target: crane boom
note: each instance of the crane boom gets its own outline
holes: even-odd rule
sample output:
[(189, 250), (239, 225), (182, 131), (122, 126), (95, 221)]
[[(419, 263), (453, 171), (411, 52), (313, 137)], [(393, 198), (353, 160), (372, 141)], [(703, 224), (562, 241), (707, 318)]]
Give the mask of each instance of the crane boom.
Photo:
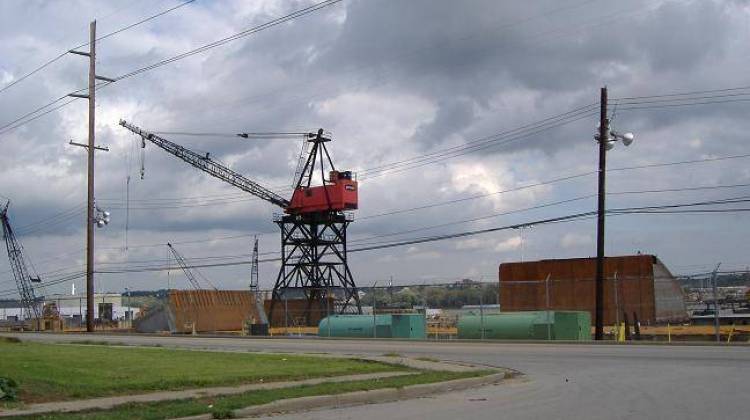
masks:
[(2, 224), (3, 236), (5, 241), (10, 264), (16, 282), (22, 305), (26, 309), (28, 317), (32, 317), (36, 319), (40, 317), (39, 309), (36, 304), (37, 300), (32, 283), (41, 281), (37, 278), (31, 277), (22, 253), (22, 248), (15, 235), (11, 227), (7, 213), (8, 208), (10, 201), (0, 211), (0, 217)]
[(185, 274), (191, 284), (196, 290), (200, 290), (202, 288), (192, 272), (187, 265), (182, 255), (177, 252), (175, 248), (170, 243), (166, 243), (168, 247), (174, 256), (178, 264)]
[(169, 153), (177, 157), (195, 167), (244, 191), (278, 206), (285, 209), (289, 206), (290, 202), (272, 191), (211, 159), (208, 154), (202, 155), (147, 131), (129, 123), (124, 120), (120, 120), (120, 125), (134, 133), (142, 137), (143, 141), (147, 140)]

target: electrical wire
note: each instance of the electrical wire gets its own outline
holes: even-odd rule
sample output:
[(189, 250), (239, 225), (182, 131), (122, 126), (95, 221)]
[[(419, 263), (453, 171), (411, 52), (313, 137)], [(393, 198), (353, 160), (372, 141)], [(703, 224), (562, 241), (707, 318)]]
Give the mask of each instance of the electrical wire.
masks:
[[(522, 190), (556, 183), (584, 177), (596, 174), (599, 171), (591, 171), (547, 180), (514, 188), (503, 190), (456, 199), (408, 208), (401, 209), (360, 217), (359, 220), (365, 220), (380, 217), (406, 213), (421, 210), (459, 203), (468, 201)], [(740, 154), (709, 158), (648, 164), (633, 166), (609, 168), (605, 172), (616, 172), (683, 165), (690, 164), (713, 162), (735, 159), (749, 158), (750, 154)], [(744, 184), (731, 184), (728, 185), (693, 187), (696, 190), (727, 188), (733, 188), (747, 186)], [(683, 187), (674, 190), (677, 191), (689, 191), (691, 187)], [(630, 192), (624, 191), (616, 194), (627, 194)], [(637, 191), (635, 193), (641, 193)]]
[(152, 131), (152, 133), (159, 135), (174, 135), (200, 137), (221, 137), (236, 138), (271, 139), (279, 139), (298, 138), (301, 136), (304, 138), (311, 138), (316, 135), (311, 131), (305, 132), (246, 132), (234, 133), (202, 132), (170, 131)]
[(295, 11), (281, 17), (273, 19), (260, 25), (255, 26), (229, 36), (177, 55), (151, 64), (126, 73), (115, 78), (116, 82), (157, 68), (212, 49), (242, 38), (309, 14), (319, 10), (339, 3), (344, 0), (325, 0)]
[[(17, 84), (39, 72), (68, 54), (73, 50), (90, 45), (90, 42), (84, 43), (68, 49), (29, 72), (23, 75), (0, 89), (0, 95), (4, 92)], [(189, 0), (175, 6), (136, 22), (104, 35), (95, 39), (98, 41), (105, 39), (142, 24), (182, 7), (194, 2), (196, 0)]]
[(643, 110), (652, 109), (663, 109), (688, 106), (709, 105), (717, 104), (734, 103), (746, 102), (750, 101), (750, 96), (749, 98), (737, 99), (731, 99), (711, 101), (702, 101), (694, 102), (676, 103), (664, 104), (636, 106), (621, 106), (620, 109), (622, 111)]
[(375, 235), (355, 240), (350, 240), (349, 243), (354, 243), (365, 242), (375, 238), (397, 236), (420, 231), (428, 230), (461, 224), (485, 220), (497, 217), (520, 213), (545, 208), (566, 204), (596, 197), (596, 194), (589, 194), (568, 199), (555, 201), (529, 207), (496, 213), (488, 215), (433, 225), (401, 231)]
[(750, 86), (738, 86), (740, 87), (735, 87), (716, 89), (681, 92), (662, 94), (650, 95), (610, 98), (611, 101), (625, 101), (646, 99), (661, 98), (688, 96), (698, 95), (715, 94), (744, 90), (750, 90)]
[[(129, 72), (114, 78), (116, 82), (154, 69), (165, 65), (209, 50), (233, 41), (298, 18), (343, 1), (344, 0), (326, 0), (307, 7), (246, 30), (210, 43), (178, 55)], [(49, 103), (38, 109), (24, 115), (18, 118), (12, 122), (0, 127), (0, 135), (4, 134), (72, 103), (76, 98), (59, 105), (33, 117), (31, 115), (53, 105), (69, 95), (66, 95)], [(83, 88), (74, 92), (81, 92), (87, 89)], [(31, 118), (23, 120), (26, 116)], [(111, 84), (107, 82), (104, 86)]]
[[(526, 222), (484, 229), (464, 231), (456, 233), (442, 234), (396, 241), (382, 241), (363, 244), (347, 251), (351, 253), (362, 252), (445, 240), (465, 237), (505, 230), (516, 229), (547, 224), (563, 223), (590, 219), (596, 217), (597, 211), (588, 211)], [(730, 205), (750, 202), (750, 195), (723, 199), (684, 203), (610, 209), (605, 213), (615, 216), (630, 214), (645, 214), (650, 211), (667, 210), (674, 210), (679, 208), (690, 207), (725, 205)], [(154, 271), (165, 271), (164, 266), (150, 266), (145, 267), (96, 270), (97, 273), (108, 274)], [(187, 265), (190, 268), (222, 267), (251, 264), (250, 260), (245, 261), (196, 264)], [(259, 262), (276, 262), (281, 258), (260, 259)], [(746, 210), (742, 209), (725, 209), (724, 213), (732, 212), (742, 212)]]
[(399, 172), (424, 166), (492, 147), (508, 144), (544, 131), (574, 122), (595, 114), (595, 104), (590, 104), (519, 127), (501, 132), (456, 146), (402, 160), (364, 169), (356, 170), (362, 179), (377, 177), (386, 172)]

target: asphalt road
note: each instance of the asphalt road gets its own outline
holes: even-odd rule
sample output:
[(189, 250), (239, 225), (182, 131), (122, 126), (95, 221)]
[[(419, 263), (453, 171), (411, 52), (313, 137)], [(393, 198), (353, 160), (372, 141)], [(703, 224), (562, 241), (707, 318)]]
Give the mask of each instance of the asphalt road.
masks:
[[(415, 342), (371, 340), (267, 339), (130, 336), (97, 336), (92, 339), (133, 344), (160, 344), (167, 346), (243, 351), (317, 352), (374, 355), (394, 352), (410, 356), (428, 356), (445, 360), (463, 361), (515, 369), (523, 373), (522, 377), (500, 385), (414, 400), (278, 416), (273, 419), (385, 419), (390, 420), (423, 418), (440, 419), (739, 419), (749, 418), (750, 406), (746, 399), (750, 388), (750, 347), (622, 345), (589, 345), (438, 342)], [(80, 335), (26, 334), (22, 338), (44, 341), (70, 341), (93, 338)]]

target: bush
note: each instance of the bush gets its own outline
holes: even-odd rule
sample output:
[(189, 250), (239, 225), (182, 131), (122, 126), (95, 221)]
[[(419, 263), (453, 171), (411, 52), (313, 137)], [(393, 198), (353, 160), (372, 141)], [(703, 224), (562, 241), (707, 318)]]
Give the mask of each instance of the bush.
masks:
[(212, 412), (212, 418), (215, 419), (231, 419), (235, 417), (234, 412), (230, 409), (217, 409)]
[(15, 401), (17, 397), (17, 384), (14, 380), (10, 378), (0, 377), (0, 401)]

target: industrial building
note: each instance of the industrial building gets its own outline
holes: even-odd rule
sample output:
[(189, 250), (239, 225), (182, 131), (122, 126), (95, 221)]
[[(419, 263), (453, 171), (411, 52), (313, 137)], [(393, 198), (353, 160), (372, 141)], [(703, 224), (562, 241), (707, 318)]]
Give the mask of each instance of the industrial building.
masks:
[(137, 332), (159, 332), (182, 333), (226, 331), (241, 331), (249, 324), (255, 324), (265, 319), (265, 314), (259, 311), (255, 294), (245, 290), (169, 290), (166, 299), (155, 305), (146, 309), (142, 315), (134, 320), (134, 326)]
[[(77, 328), (82, 326), (85, 321), (86, 309), (86, 295), (73, 295), (55, 294), (38, 298), (38, 310), (40, 314), (44, 313), (47, 317), (51, 317), (61, 320), (63, 328)], [(101, 293), (94, 295), (94, 319), (99, 323), (113, 323), (119, 321), (128, 321), (139, 314), (140, 308), (128, 306), (128, 302), (123, 302), (122, 294), (114, 293)], [(26, 309), (20, 300), (6, 300), (0, 302), (0, 325), (3, 321), (12, 322), (24, 321)]]
[[(655, 255), (640, 255), (605, 257), (604, 306), (604, 324), (611, 325), (623, 320), (626, 313), (631, 322), (636, 316), (639, 322), (646, 325), (686, 322), (689, 318), (685, 307), (683, 293), (677, 281), (667, 268)], [(504, 263), (499, 266), (500, 299), (503, 312), (551, 310), (571, 310), (588, 311), (594, 318), (595, 304), (595, 284), (596, 258), (574, 258)]]

